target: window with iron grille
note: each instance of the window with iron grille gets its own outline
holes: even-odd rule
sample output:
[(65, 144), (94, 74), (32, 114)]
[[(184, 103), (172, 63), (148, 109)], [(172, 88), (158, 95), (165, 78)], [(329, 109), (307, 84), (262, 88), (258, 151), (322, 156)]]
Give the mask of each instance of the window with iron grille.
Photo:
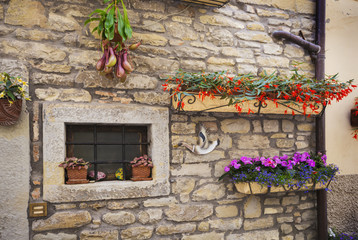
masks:
[(66, 124), (66, 153), (67, 157), (75, 157), (82, 158), (86, 161), (91, 162), (91, 167), (87, 170), (93, 178), (92, 180), (96, 180), (94, 176), (101, 176), (101, 174), (97, 175), (97, 173), (103, 172), (106, 176), (105, 178), (99, 180), (116, 180), (115, 172), (122, 167), (123, 171), (123, 180), (129, 180), (131, 177), (131, 167), (129, 163), (133, 158), (148, 154), (148, 147), (149, 143), (147, 137), (148, 126), (138, 125), (104, 125), (96, 124), (92, 125)]

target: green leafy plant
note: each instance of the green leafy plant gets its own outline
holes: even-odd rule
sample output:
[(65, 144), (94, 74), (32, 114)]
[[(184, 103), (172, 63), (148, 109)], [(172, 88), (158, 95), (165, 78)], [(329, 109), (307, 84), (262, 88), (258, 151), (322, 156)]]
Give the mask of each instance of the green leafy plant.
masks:
[(153, 163), (151, 158), (146, 155), (142, 155), (144, 156), (136, 157), (135, 157), (130, 163), (132, 167), (145, 166), (151, 167), (151, 168), (153, 167)]
[[(100, 45), (103, 52), (102, 58), (97, 63), (95, 68), (109, 78), (113, 78), (115, 74), (123, 83), (126, 79), (128, 73), (129, 74), (133, 71), (133, 67), (128, 58), (128, 50), (134, 50), (140, 46), (141, 42), (133, 44), (126, 48), (125, 41), (130, 39), (132, 36), (132, 29), (128, 17), (128, 13), (123, 0), (105, 0), (103, 2), (108, 6), (104, 9), (97, 9), (93, 11), (85, 22), (86, 25), (92, 22), (97, 22), (97, 26), (93, 28), (92, 32), (97, 32), (101, 39)], [(122, 3), (123, 15), (119, 9), (118, 5), (119, 1)]]
[(252, 158), (244, 156), (239, 159), (233, 159), (229, 165), (224, 168), (225, 173), (218, 179), (221, 180), (228, 175), (234, 182), (256, 182), (264, 186), (270, 187), (285, 186), (299, 188), (305, 187), (308, 184), (315, 183), (326, 184), (333, 178), (338, 171), (338, 167), (332, 164), (328, 165), (326, 163), (327, 155), (304, 152), (303, 154), (297, 152), (297, 153), (290, 157), (286, 155), (280, 156), (276, 156), (267, 158), (263, 157), (258, 157)]
[(25, 88), (28, 84), (19, 77), (13, 77), (8, 74), (8, 73), (4, 72), (0, 74), (0, 99), (7, 99), (11, 103), (17, 99), (22, 99), (29, 100), (31, 99), (27, 96), (27, 92)]
[(90, 165), (90, 163), (85, 161), (81, 158), (71, 157), (67, 157), (64, 161), (59, 164), (59, 167), (68, 168), (70, 168), (75, 169), (73, 168), (78, 167), (79, 169), (83, 168), (88, 169), (88, 168)]
[[(168, 77), (165, 84), (163, 84), (164, 90), (172, 91), (172, 97), (176, 96), (178, 99), (178, 107), (184, 108), (182, 100), (185, 96), (191, 96), (198, 94), (200, 100), (204, 101), (207, 97), (212, 99), (217, 98), (228, 100), (228, 105), (234, 105), (239, 113), (241, 110), (241, 103), (251, 100), (256, 100), (264, 104), (268, 101), (272, 101), (277, 103), (278, 98), (289, 104), (302, 104), (302, 112), (306, 115), (307, 108), (315, 112), (320, 104), (324, 105), (331, 104), (333, 100), (339, 101), (350, 93), (356, 86), (352, 85), (353, 79), (346, 82), (339, 82), (336, 75), (326, 77), (323, 81), (318, 81), (299, 73), (299, 66), (293, 66), (291, 77), (279, 76), (275, 73), (269, 75), (265, 73), (259, 76), (250, 74), (234, 75), (229, 75), (226, 71), (210, 73), (191, 73), (179, 71), (172, 77)], [(254, 112), (249, 108), (249, 114)]]

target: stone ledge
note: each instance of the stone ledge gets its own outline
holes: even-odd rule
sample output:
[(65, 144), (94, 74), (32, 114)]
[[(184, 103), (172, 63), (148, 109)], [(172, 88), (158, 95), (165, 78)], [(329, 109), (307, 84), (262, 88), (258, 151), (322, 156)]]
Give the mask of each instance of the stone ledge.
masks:
[[(156, 107), (131, 104), (69, 103), (44, 103), (43, 108), (43, 166), (44, 170), (43, 177), (43, 200), (51, 202), (60, 202), (89, 201), (109, 199), (121, 199), (170, 195), (169, 175), (169, 113), (168, 108), (162, 107)], [(130, 181), (111, 181), (99, 182), (91, 184), (67, 185), (64, 184), (64, 169), (57, 166), (63, 161), (66, 154), (65, 139), (65, 123), (88, 123), (111, 124), (138, 124), (150, 126), (148, 132), (148, 136), (151, 142), (149, 152), (152, 157), (154, 165), (152, 174), (153, 180), (151, 181), (134, 182)]]

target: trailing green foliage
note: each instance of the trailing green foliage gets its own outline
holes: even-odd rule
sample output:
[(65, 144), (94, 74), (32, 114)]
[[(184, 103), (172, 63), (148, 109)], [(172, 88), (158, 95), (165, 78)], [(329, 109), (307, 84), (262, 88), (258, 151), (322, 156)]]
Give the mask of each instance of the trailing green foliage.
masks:
[(104, 10), (100, 9), (96, 9), (90, 14), (88, 19), (83, 23), (86, 25), (91, 22), (98, 21), (98, 25), (91, 31), (93, 32), (97, 31), (98, 35), (101, 36), (102, 40), (106, 39), (110, 40), (114, 40), (115, 33), (119, 32), (117, 33), (122, 37), (121, 42), (124, 42), (132, 37), (132, 29), (129, 22), (127, 10), (124, 4), (123, 0), (120, 0), (122, 6), (123, 12), (123, 16), (118, 7), (118, 0), (104, 0), (103, 2), (108, 4)]

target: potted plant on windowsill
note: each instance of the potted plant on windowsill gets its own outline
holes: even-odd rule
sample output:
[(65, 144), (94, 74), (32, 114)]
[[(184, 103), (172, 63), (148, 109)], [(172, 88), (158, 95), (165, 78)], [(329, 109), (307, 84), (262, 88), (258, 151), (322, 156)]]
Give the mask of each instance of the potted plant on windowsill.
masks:
[(8, 73), (4, 72), (0, 74), (0, 125), (6, 126), (7, 125), (12, 125), (16, 123), (21, 113), (22, 99), (30, 100), (25, 89), (28, 84), (19, 77), (11, 77)]
[(136, 181), (152, 180), (151, 176), (150, 178), (151, 170), (153, 167), (153, 163), (151, 158), (146, 155), (142, 155), (144, 156), (136, 157), (130, 162), (132, 169), (132, 176), (131, 180)]
[(297, 152), (291, 157), (284, 155), (280, 157), (276, 156), (268, 158), (262, 157), (251, 158), (243, 156), (239, 159), (232, 160), (230, 164), (224, 168), (225, 172), (218, 180), (221, 180), (228, 175), (234, 183), (239, 192), (247, 194), (262, 194), (272, 192), (294, 191), (303, 190), (311, 190), (327, 188), (330, 182), (338, 171), (338, 167), (332, 164), (328, 165), (326, 163), (326, 155), (319, 153), (316, 154), (305, 152), (301, 154)]
[[(353, 80), (350, 80), (345, 83), (337, 81), (337, 75), (327, 77), (325, 80), (318, 81), (299, 73), (299, 66), (294, 66), (292, 76), (288, 77), (282, 76), (277, 76), (275, 72), (270, 75), (265, 73), (259, 76), (250, 74), (238, 75), (229, 75), (226, 71), (211, 73), (190, 73), (179, 71), (172, 77), (167, 78), (165, 84), (163, 84), (164, 90), (171, 91), (171, 95), (173, 107), (179, 110), (190, 111), (230, 111), (253, 113), (256, 107), (263, 113), (282, 114), (293, 113), (301, 113), (308, 116), (318, 114), (323, 110), (325, 106), (331, 104), (333, 100), (339, 101), (350, 93), (356, 86), (352, 84)], [(275, 109), (283, 106), (282, 110)]]
[(89, 181), (87, 178), (87, 170), (90, 165), (90, 163), (85, 161), (81, 158), (71, 157), (67, 157), (63, 162), (59, 164), (59, 167), (63, 167), (66, 171), (68, 179), (68, 181), (66, 181), (66, 184), (75, 184), (88, 183)]
[[(132, 29), (130, 25), (126, 8), (122, 0), (104, 0), (103, 2), (108, 6), (104, 9), (97, 9), (93, 11), (85, 22), (86, 25), (92, 22), (97, 22), (97, 26), (93, 28), (92, 32), (96, 32), (100, 37), (100, 46), (103, 52), (103, 57), (96, 63), (96, 69), (107, 77), (109, 78), (113, 78), (113, 74), (123, 82), (126, 80), (127, 75), (133, 71), (133, 67), (129, 60), (128, 50), (134, 50), (140, 46), (141, 42), (131, 45), (127, 48), (124, 42), (132, 37)], [(118, 6), (119, 1), (121, 2), (123, 10), (123, 16), (121, 13)]]

